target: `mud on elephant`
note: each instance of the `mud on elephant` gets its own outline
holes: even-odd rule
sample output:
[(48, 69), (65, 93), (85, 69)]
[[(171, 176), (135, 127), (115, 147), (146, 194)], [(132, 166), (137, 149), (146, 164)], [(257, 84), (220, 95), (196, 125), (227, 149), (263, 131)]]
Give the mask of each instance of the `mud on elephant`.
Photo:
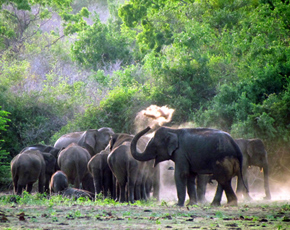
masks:
[[(242, 164), (243, 160), (241, 151), (235, 142), (229, 134), (220, 130), (205, 128), (191, 128), (176, 129), (165, 127), (161, 127), (156, 131), (154, 136), (147, 145), (144, 153), (140, 152), (136, 149), (136, 145), (140, 137), (141, 137), (151, 129), (148, 127), (137, 134), (131, 142), (131, 152), (133, 157), (140, 161), (146, 161), (154, 159), (156, 165), (160, 162), (167, 160), (171, 160), (175, 162), (175, 170), (174, 174), (177, 191), (178, 201), (177, 205), (183, 206), (185, 201), (186, 187), (190, 199), (188, 205), (192, 205), (197, 202), (197, 198), (195, 182), (197, 174), (212, 174), (217, 181), (219, 185), (216, 193), (226, 192), (228, 203), (230, 205), (237, 205), (237, 198), (231, 186), (231, 181), (234, 176), (242, 177)], [(214, 199), (212, 205), (220, 205), (220, 201)]]
[(75, 143), (84, 148), (87, 149), (91, 156), (93, 156), (98, 153), (102, 150), (106, 148), (109, 142), (111, 137), (114, 133), (113, 129), (106, 127), (104, 127), (97, 130), (95, 129), (90, 129), (86, 131), (69, 133), (62, 136), (56, 141), (54, 147), (58, 149), (62, 149), (65, 148), (72, 143)]

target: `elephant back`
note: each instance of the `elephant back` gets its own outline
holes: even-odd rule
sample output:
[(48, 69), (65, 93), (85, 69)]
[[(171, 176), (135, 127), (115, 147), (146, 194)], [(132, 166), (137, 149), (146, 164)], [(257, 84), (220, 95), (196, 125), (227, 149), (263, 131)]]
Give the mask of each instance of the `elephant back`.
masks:
[(62, 135), (56, 142), (55, 141), (54, 148), (58, 149), (62, 149), (65, 148), (72, 143), (78, 143), (79, 139), (80, 141), (81, 135), (84, 133), (82, 132), (74, 132), (66, 134)]
[(11, 167), (12, 177), (19, 176), (20, 180), (22, 180), (26, 182), (25, 184), (29, 183), (33, 183), (39, 179), (40, 177), (43, 179), (45, 175), (45, 162), (43, 157), (40, 152), (41, 151), (35, 150), (27, 150), (25, 151), (20, 153), (16, 156), (14, 158), (11, 162)]

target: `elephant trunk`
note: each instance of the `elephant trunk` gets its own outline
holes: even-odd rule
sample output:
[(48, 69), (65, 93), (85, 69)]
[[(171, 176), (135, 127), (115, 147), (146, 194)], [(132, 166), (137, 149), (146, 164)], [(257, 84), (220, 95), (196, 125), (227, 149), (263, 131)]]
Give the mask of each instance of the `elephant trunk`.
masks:
[(148, 161), (153, 159), (156, 157), (153, 154), (147, 153), (146, 152), (147, 147), (143, 153), (140, 153), (137, 149), (137, 143), (140, 138), (152, 128), (148, 127), (147, 128), (143, 130), (134, 136), (133, 140), (132, 140), (130, 148), (132, 156), (137, 160), (140, 161)]
[(269, 186), (269, 171), (268, 162), (265, 162), (263, 167), (264, 177), (264, 185), (266, 196), (264, 199), (270, 200), (271, 198)]

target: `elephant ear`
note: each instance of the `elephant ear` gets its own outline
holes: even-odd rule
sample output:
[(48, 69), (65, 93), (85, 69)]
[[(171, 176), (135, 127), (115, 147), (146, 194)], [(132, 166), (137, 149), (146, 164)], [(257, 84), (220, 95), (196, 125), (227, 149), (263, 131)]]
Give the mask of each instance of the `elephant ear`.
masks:
[(84, 134), (85, 136), (84, 140), (86, 144), (93, 148), (94, 150), (96, 139), (96, 132), (98, 131), (94, 130), (87, 130)]
[(253, 157), (254, 149), (255, 141), (253, 140), (248, 140), (247, 149), (247, 154), (252, 158)]
[(167, 137), (167, 144), (168, 142), (167, 148), (169, 156), (172, 156), (173, 152), (178, 148), (178, 138), (177, 134), (170, 132), (168, 132)]

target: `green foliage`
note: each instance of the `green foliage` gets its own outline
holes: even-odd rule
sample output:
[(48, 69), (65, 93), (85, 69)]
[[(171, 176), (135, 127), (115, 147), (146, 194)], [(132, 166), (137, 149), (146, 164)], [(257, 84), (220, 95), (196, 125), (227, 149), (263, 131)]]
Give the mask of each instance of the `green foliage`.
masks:
[[(2, 148), (4, 140), (0, 139), (0, 176), (1, 174), (0, 181), (0, 186), (6, 185), (10, 182), (7, 182), (7, 177), (10, 177), (10, 173), (9, 175), (10, 169), (9, 165), (6, 161), (8, 153)], [(9, 113), (1, 109), (1, 105), (0, 107), (0, 133), (1, 135), (3, 131), (6, 131), (8, 126), (7, 123), (7, 122), (11, 121), (7, 118), (9, 114)], [(2, 139), (2, 134), (1, 137)]]
[[(50, 13), (52, 9), (65, 15), (72, 10), (70, 6), (71, 0), (64, 0), (42, 1), (14, 0), (12, 1), (1, 1), (0, 4), (1, 8), (0, 9), (0, 56), (6, 49), (11, 49), (11, 54), (18, 53), (22, 47), (24, 42), (30, 39), (35, 33), (41, 25), (41, 20), (46, 19), (51, 17), (51, 13)], [(32, 11), (33, 6), (38, 10)], [(82, 16), (88, 15), (83, 13), (82, 13)], [(34, 27), (33, 31), (30, 27)]]
[(82, 31), (78, 35), (77, 39), (74, 43), (72, 47), (72, 52), (77, 62), (84, 66), (97, 70), (102, 66), (109, 62), (113, 63), (118, 60), (122, 60), (122, 65), (126, 65), (130, 62), (131, 58), (128, 47), (128, 43), (125, 36), (121, 34), (118, 30), (110, 25), (104, 24), (96, 17), (93, 25)]

